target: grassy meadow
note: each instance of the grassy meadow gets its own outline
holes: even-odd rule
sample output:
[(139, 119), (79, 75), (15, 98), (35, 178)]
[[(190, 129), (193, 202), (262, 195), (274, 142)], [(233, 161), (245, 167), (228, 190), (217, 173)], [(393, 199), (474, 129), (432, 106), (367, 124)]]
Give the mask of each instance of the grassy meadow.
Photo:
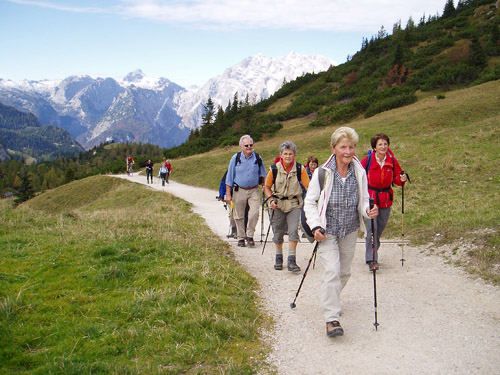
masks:
[(201, 218), (193, 214), (188, 203), (161, 192), (123, 180), (104, 176), (94, 176), (51, 190), (13, 209), (5, 200), (0, 205), (0, 374), (251, 374), (263, 366), (261, 362), (267, 349), (259, 339), (259, 332), (268, 322), (258, 309), (257, 284), (232, 258), (228, 245), (212, 234)]
[[(358, 157), (363, 158), (370, 147), (369, 140), (374, 133), (383, 132), (389, 135), (392, 149), (403, 168), (410, 176), (412, 184), (407, 184), (404, 191), (405, 203), (404, 226), (405, 238), (415, 244), (451, 245), (456, 253), (463, 244), (472, 244), (473, 248), (468, 249), (465, 259), (459, 259), (463, 266), (497, 284), (500, 283), (500, 108), (500, 81), (494, 81), (466, 89), (447, 92), (419, 93), (419, 101), (414, 104), (379, 114), (368, 119), (360, 118), (344, 125), (354, 127), (360, 136), (357, 152)], [(330, 156), (329, 144), (331, 134), (339, 125), (317, 128), (308, 127), (311, 117), (283, 122), (283, 128), (273, 137), (256, 143), (255, 151), (263, 156), (267, 168), (278, 154), (279, 143), (288, 139), (298, 144), (298, 161), (305, 163), (309, 155), (316, 155), (322, 163)], [(229, 147), (207, 153), (173, 161), (173, 178), (183, 183), (216, 189), (232, 155), (239, 151), (239, 147)], [(401, 188), (396, 187), (391, 219), (385, 232), (385, 238), (395, 238), (401, 236), (402, 225), (401, 204)], [(269, 111), (282, 110), (294, 99), (286, 96), (273, 104)], [(444, 95), (444, 99), (437, 99), (436, 95)]]

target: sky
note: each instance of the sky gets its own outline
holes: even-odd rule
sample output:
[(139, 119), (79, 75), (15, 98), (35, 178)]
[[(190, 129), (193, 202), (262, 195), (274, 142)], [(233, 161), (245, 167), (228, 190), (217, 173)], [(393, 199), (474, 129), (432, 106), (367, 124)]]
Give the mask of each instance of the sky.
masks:
[(292, 51), (299, 54), (327, 56), (339, 64), (360, 50), (363, 38), (369, 39), (383, 27), (391, 34), (394, 23), (400, 21), (403, 29), (410, 17), (417, 23), (424, 16), (442, 15), (446, 0), (352, 0), (348, 1), (330, 0), (70, 0), (0, 0), (0, 79), (24, 80), (62, 79), (72, 75), (84, 75), (120, 79), (130, 72), (140, 68), (146, 76), (153, 78), (163, 77), (186, 88), (195, 85), (200, 86), (245, 58), (260, 53), (268, 57), (286, 56)]

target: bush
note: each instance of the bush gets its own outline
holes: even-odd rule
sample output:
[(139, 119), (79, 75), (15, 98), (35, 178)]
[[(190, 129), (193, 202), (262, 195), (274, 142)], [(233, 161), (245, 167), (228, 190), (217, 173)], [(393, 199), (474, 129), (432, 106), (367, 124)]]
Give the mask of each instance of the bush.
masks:
[(393, 97), (385, 98), (374, 103), (370, 104), (365, 114), (366, 118), (370, 117), (378, 113), (403, 106), (417, 102), (417, 96), (414, 94), (404, 94), (396, 96)]

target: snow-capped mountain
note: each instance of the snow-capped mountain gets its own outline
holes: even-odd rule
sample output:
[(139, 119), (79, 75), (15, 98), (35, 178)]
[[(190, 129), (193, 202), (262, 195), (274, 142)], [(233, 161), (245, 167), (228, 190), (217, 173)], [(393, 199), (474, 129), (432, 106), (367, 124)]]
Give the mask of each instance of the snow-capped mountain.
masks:
[(284, 81), (289, 82), (306, 73), (316, 73), (327, 70), (331, 66), (335, 64), (333, 60), (319, 55), (300, 55), (291, 51), (289, 55), (275, 58), (267, 57), (260, 54), (247, 58), (227, 69), (220, 75), (211, 79), (204, 85), (196, 91), (180, 91), (176, 96), (177, 111), (182, 118), (182, 124), (189, 128), (200, 127), (203, 108), (210, 96), (216, 107), (220, 104), (224, 109), (233, 99), (236, 92), (240, 101), (249, 96), (250, 104), (254, 104), (269, 97), (282, 87)]
[(116, 142), (130, 141), (156, 144), (162, 147), (171, 147), (183, 143), (187, 138), (191, 129), (200, 126), (203, 106), (210, 96), (215, 105), (226, 107), (236, 93), (241, 101), (248, 95), (252, 104), (269, 97), (281, 87), (284, 81), (290, 81), (306, 73), (324, 71), (334, 64), (332, 60), (318, 55), (306, 56), (291, 52), (288, 56), (273, 58), (266, 57), (260, 54), (245, 59), (209, 81), (200, 88), (187, 90), (165, 78), (152, 79), (148, 77), (139, 69), (126, 75), (121, 81), (110, 78), (93, 78), (89, 76), (72, 76), (62, 80), (22, 81), (15, 81), (0, 79), (0, 102), (23, 111), (29, 111), (36, 115), (42, 124), (51, 124), (65, 129), (82, 145), (87, 149), (112, 138)]

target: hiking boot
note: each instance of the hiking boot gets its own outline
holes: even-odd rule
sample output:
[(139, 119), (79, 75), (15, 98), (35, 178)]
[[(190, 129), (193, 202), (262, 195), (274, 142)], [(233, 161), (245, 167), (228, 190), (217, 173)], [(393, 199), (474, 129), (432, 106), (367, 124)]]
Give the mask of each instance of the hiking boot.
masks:
[(283, 255), (281, 254), (276, 254), (276, 258), (274, 266), (275, 271), (276, 270), (282, 270), (283, 268)]
[(246, 247), (245, 242), (245, 240), (243, 239), (239, 240), (238, 239), (238, 244), (236, 244), (240, 247)]
[(288, 271), (293, 272), (299, 272), (301, 271), (300, 267), (296, 264), (296, 257), (294, 256), (288, 256), (288, 260), (287, 265)]
[(253, 239), (254, 238), (248, 237), (246, 239), (248, 247), (253, 247), (251, 248), (255, 247), (255, 243)]
[(367, 262), (369, 269), (369, 271), (372, 272), (375, 267), (375, 270), (378, 270), (379, 269), (379, 265), (377, 261), (369, 261)]
[(343, 329), (338, 321), (332, 321), (326, 323), (326, 333), (328, 337), (342, 336), (344, 334), (344, 330)]

